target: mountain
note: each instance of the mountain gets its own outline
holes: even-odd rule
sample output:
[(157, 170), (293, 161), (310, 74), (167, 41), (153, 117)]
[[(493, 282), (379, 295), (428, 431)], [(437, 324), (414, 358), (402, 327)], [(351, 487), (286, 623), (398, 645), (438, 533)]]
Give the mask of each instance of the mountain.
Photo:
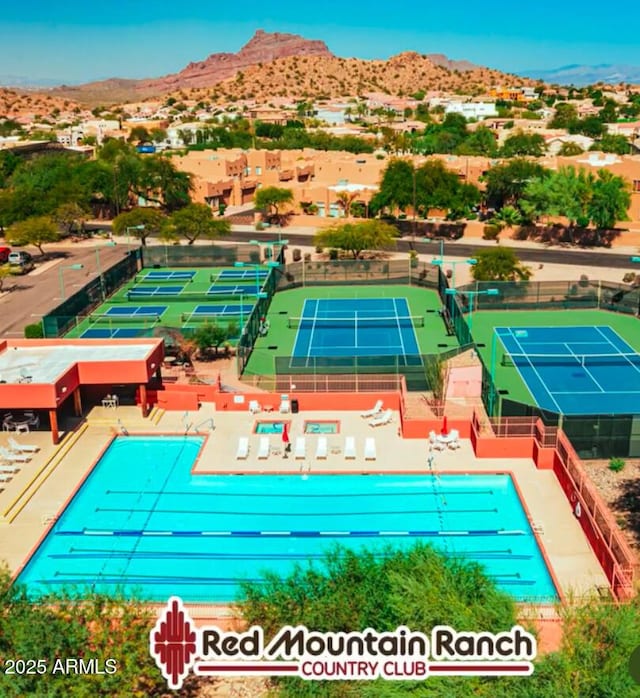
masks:
[(578, 87), (600, 83), (612, 85), (623, 83), (640, 84), (640, 66), (608, 64), (602, 64), (593, 66), (573, 64), (549, 70), (533, 70), (520, 71), (518, 75), (535, 79), (541, 79), (550, 84), (574, 85)]
[(49, 78), (39, 78), (35, 79), (24, 76), (6, 75), (0, 74), (0, 87), (32, 88), (51, 87), (59, 85), (63, 81)]
[(453, 61), (441, 54), (402, 53), (387, 60), (367, 60), (335, 57), (322, 40), (309, 40), (297, 35), (280, 33), (268, 33), (259, 29), (249, 42), (236, 53), (215, 53), (202, 61), (191, 63), (179, 72), (162, 77), (139, 80), (112, 79), (56, 88), (49, 93), (93, 106), (132, 102), (177, 93), (180, 99), (188, 97), (209, 98), (222, 101), (271, 99), (275, 97), (310, 99), (324, 96), (335, 97), (359, 95), (368, 92), (397, 96), (410, 94), (419, 90), (463, 90), (465, 94), (482, 94), (492, 85), (514, 86), (528, 84), (527, 80), (462, 61)]

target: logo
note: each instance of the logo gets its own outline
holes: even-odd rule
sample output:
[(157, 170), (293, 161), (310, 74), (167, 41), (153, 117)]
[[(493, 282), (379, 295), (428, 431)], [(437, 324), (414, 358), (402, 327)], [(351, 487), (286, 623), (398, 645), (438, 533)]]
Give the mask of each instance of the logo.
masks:
[(181, 599), (177, 597), (171, 597), (161, 617), (157, 620), (156, 624), (150, 634), (150, 647), (151, 653), (171, 689), (179, 689), (188, 675), (196, 659), (196, 628), (184, 607)]
[(150, 634), (150, 651), (171, 689), (180, 689), (190, 671), (199, 676), (295, 676), (308, 680), (425, 680), (432, 676), (527, 676), (533, 673), (533, 661), (537, 652), (536, 639), (519, 625), (501, 633), (479, 632), (459, 632), (448, 626), (435, 626), (429, 635), (401, 626), (390, 632), (378, 632), (370, 627), (360, 632), (316, 632), (301, 626), (283, 626), (267, 644), (261, 627), (255, 625), (243, 632), (226, 632), (216, 626), (196, 627), (179, 597), (172, 597)]

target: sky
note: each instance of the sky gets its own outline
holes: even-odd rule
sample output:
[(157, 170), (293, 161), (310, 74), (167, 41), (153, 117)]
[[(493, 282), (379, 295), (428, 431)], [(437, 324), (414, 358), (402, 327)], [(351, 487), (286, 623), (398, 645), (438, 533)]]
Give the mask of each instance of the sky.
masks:
[(49, 0), (31, 0), (27, 3), (3, 3), (0, 27), (0, 76), (23, 76), (33, 79), (54, 79), (69, 83), (111, 77), (155, 77), (181, 70), (186, 64), (220, 51), (237, 52), (251, 37), (256, 29), (302, 34), (307, 39), (323, 39), (334, 54), (345, 57), (384, 58), (409, 50), (425, 53), (443, 53), (452, 59), (465, 60), (509, 72), (560, 67), (569, 64), (595, 65), (604, 63), (640, 65), (640, 52), (635, 17), (637, 7), (628, 0), (620, 0), (612, 12), (594, 0), (539, 0), (535, 3), (520, 3), (516, 0), (493, 0), (487, 3), (447, 3), (413, 0), (350, 2), (343, 0), (319, 0), (315, 3), (298, 0), (245, 0), (241, 2), (182, 2), (174, 0), (105, 0), (101, 3), (72, 0), (54, 3)]

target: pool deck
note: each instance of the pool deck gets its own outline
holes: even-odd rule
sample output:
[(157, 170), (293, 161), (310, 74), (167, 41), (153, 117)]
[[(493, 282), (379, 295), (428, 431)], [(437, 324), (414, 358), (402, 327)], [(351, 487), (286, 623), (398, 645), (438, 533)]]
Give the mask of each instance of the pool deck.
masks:
[[(256, 419), (273, 420), (280, 418), (276, 413), (214, 412), (211, 405), (204, 405), (198, 413), (168, 412), (156, 424), (142, 418), (137, 408), (121, 407), (115, 410), (96, 407), (88, 416), (88, 425), (39, 489), (21, 500), (22, 508), (11, 523), (2, 515), (25, 487), (31, 478), (56, 451), (47, 432), (36, 432), (17, 439), (22, 442), (39, 444), (42, 450), (9, 482), (0, 484), (0, 549), (11, 571), (19, 569), (112, 439), (119, 418), (130, 434), (185, 434), (185, 424), (200, 424), (211, 417), (216, 427), (212, 432), (206, 424), (201, 433), (207, 437), (194, 469), (195, 473), (314, 473), (330, 474), (368, 472), (427, 473), (428, 444), (426, 439), (402, 439), (399, 435), (399, 415), (395, 413), (391, 424), (373, 428), (355, 412), (307, 412), (282, 416), (291, 422), (290, 437), (293, 451), (286, 457), (280, 435), (270, 435), (271, 452), (267, 459), (257, 459), (260, 434), (252, 434)], [(553, 472), (537, 469), (530, 459), (476, 459), (469, 440), (462, 440), (460, 449), (434, 452), (433, 471), (441, 473), (511, 473), (524, 501), (528, 516), (564, 598), (575, 598), (593, 594), (603, 587), (608, 587), (607, 579), (589, 545)], [(316, 460), (315, 452), (318, 436), (306, 434), (306, 458), (296, 460), (294, 453), (296, 438), (302, 436), (304, 421), (340, 419), (340, 434), (326, 435), (329, 447), (327, 460)], [(363, 459), (365, 437), (375, 437), (377, 456), (375, 461)], [(345, 436), (354, 436), (356, 445), (356, 458), (344, 460)], [(249, 438), (249, 454), (245, 460), (236, 460), (238, 438)], [(0, 445), (6, 445), (8, 435), (0, 434)]]

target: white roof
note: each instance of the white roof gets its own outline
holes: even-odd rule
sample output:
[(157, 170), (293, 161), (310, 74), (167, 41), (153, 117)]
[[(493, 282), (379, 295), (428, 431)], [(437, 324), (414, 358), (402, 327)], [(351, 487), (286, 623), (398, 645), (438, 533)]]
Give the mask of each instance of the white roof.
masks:
[(53, 383), (74, 364), (79, 362), (120, 361), (143, 360), (154, 348), (156, 344), (117, 344), (93, 344), (84, 346), (76, 345), (21, 347), (10, 347), (0, 354), (0, 380), (9, 383), (20, 383), (24, 377), (31, 377), (31, 383)]

